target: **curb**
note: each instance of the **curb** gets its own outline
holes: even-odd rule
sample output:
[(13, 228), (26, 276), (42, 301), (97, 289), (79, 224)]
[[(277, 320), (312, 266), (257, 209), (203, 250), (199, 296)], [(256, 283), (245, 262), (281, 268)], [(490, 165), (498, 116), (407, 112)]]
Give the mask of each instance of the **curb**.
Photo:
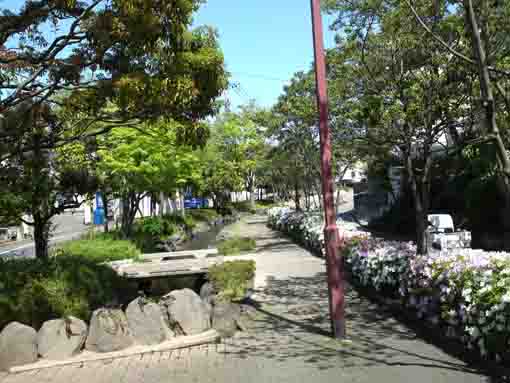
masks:
[(129, 357), (142, 354), (167, 351), (217, 342), (220, 338), (219, 333), (215, 330), (209, 330), (200, 334), (180, 337), (157, 345), (147, 346), (135, 346), (124, 350), (106, 353), (99, 353), (85, 352), (67, 360), (59, 361), (42, 360), (32, 364), (12, 367), (7, 371), (12, 374), (60, 366), (64, 366), (89, 362)]

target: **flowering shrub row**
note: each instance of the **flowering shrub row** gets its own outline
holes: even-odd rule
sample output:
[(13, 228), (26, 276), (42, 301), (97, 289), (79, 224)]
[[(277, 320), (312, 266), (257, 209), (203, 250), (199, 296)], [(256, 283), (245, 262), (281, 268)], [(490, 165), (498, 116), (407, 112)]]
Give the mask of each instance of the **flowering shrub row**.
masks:
[[(287, 207), (274, 207), (268, 210), (269, 224), (272, 228), (285, 233), (305, 247), (315, 252), (319, 252), (323, 255), (325, 254), (324, 241), (324, 222), (322, 212), (306, 212), (308, 213), (299, 212)], [(361, 235), (368, 236), (369, 234), (361, 229), (358, 224), (351, 222), (347, 222), (339, 218), (336, 222), (342, 227), (344, 236), (348, 239), (353, 237), (357, 237)]]
[[(447, 252), (432, 252), (427, 255), (417, 255), (415, 246), (411, 243), (376, 239), (358, 231), (349, 231), (343, 232), (347, 238), (347, 245), (344, 251), (346, 266), (351, 272), (353, 277), (359, 284), (376, 290), (381, 294), (401, 299), (403, 305), (415, 312), (417, 316), (438, 326), (446, 335), (460, 339), (468, 349), (478, 352), (482, 357), (501, 362), (505, 365), (510, 365), (510, 253), (486, 252), (480, 250), (464, 249), (451, 250)], [(320, 215), (297, 213), (289, 209), (275, 208), (269, 212), (269, 221), (271, 226), (292, 236), (307, 246), (316, 250), (323, 251), (323, 238), (321, 234), (323, 223)]]

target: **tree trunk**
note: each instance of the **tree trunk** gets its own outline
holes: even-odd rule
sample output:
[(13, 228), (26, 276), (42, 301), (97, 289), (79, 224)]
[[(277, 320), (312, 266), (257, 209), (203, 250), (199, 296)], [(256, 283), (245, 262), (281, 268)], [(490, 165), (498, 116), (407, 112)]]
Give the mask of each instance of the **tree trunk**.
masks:
[(428, 226), (427, 218), (430, 202), (430, 189), (429, 177), (432, 160), (430, 155), (425, 155), (426, 158), (422, 176), (420, 178), (415, 172), (410, 154), (407, 154), (407, 170), (412, 193), (415, 211), (416, 235), (417, 253), (424, 255), (428, 253), (428, 247), (426, 231)]
[(181, 191), (179, 191), (180, 208), (181, 216), (184, 217), (185, 217), (185, 211), (184, 204), (185, 196), (184, 198), (184, 193), (181, 189)]
[(427, 229), (427, 215), (425, 211), (417, 206), (416, 209), (416, 229), (417, 251), (418, 254), (428, 254), (428, 247), (426, 231)]
[(140, 200), (135, 192), (130, 192), (125, 196), (123, 197), (121, 202), (122, 204), (121, 229), (122, 236), (124, 239), (128, 239), (132, 237), (133, 227), (135, 217), (139, 207)]
[[(313, 183), (314, 188), (317, 195), (319, 206), (320, 209), (323, 209), (322, 189), (322, 188), (319, 184)], [(314, 199), (315, 201), (315, 197), (314, 195)], [(319, 179), (320, 181), (320, 178)]]
[(301, 197), (299, 191), (299, 186), (297, 180), (294, 185), (295, 193), (294, 192), (295, 207), (297, 211), (301, 211), (302, 210), (300, 201)]
[(337, 193), (335, 205), (336, 207), (336, 211), (338, 215), (340, 208), (340, 206), (342, 203), (343, 202), (341, 196), (342, 188), (337, 186)]
[[(350, 163), (341, 168), (339, 175), (339, 179), (343, 187), (343, 180), (347, 171), (351, 165), (353, 163)], [(337, 192), (336, 205), (336, 210), (337, 214), (339, 213), (341, 202), (342, 202), (341, 197), (341, 193), (340, 193), (342, 188), (341, 187), (337, 187)], [(339, 167), (341, 166), (339, 163)]]
[[(481, 36), (479, 23), (477, 21), (473, 6), (472, 0), (463, 0), (465, 11), (466, 26), (471, 36), (473, 52), (478, 65), (480, 88), (485, 116), (485, 129), (493, 138), (496, 150), (498, 160), (498, 164), (501, 171), (501, 180), (502, 192), (504, 196), (504, 204), (505, 216), (509, 215), (506, 213), (510, 211), (510, 159), (507, 152), (497, 124), (496, 108), (492, 84), (487, 61), (486, 48), (483, 43)], [(510, 220), (504, 219), (505, 230), (510, 230)], [(488, 32), (481, 30), (485, 34)]]
[(256, 193), (253, 186), (251, 186), (248, 191), (249, 193), (249, 200), (251, 210), (256, 208)]
[(165, 194), (162, 192), (160, 192), (159, 199), (160, 200), (159, 203), (160, 203), (159, 214), (160, 217), (163, 217), (165, 213), (166, 202), (165, 198)]
[(49, 225), (48, 221), (42, 218), (40, 214), (36, 213), (33, 216), (34, 234), (35, 250), (35, 254), (38, 259), (47, 260), (49, 255), (48, 249), (49, 233)]
[(105, 218), (104, 225), (104, 232), (107, 233), (109, 232), (109, 227), (108, 218), (109, 214), (108, 203), (107, 194), (104, 192), (102, 192), (102, 196), (104, 209)]

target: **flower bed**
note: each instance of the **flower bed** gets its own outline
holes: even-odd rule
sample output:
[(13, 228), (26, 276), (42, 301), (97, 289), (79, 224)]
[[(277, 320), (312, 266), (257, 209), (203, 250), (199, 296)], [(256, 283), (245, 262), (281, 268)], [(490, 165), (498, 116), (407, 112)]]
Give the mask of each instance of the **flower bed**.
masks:
[[(324, 241), (324, 224), (322, 212), (309, 212), (305, 213), (296, 211), (286, 207), (275, 207), (268, 210), (268, 222), (271, 227), (288, 235), (300, 244), (314, 252), (317, 252), (323, 255), (325, 254)], [(369, 233), (363, 231), (359, 225), (355, 223), (345, 221), (341, 218), (337, 218), (337, 223), (342, 229), (342, 236), (346, 239), (362, 235), (369, 236)]]
[[(510, 362), (510, 253), (486, 252), (480, 250), (462, 249), (446, 252), (433, 252), (427, 256), (417, 255), (414, 244), (405, 242), (388, 241), (372, 238), (363, 233), (350, 231), (344, 233), (347, 238), (347, 244), (344, 254), (347, 269), (351, 271), (353, 279), (364, 287), (373, 288), (382, 295), (399, 298), (404, 306), (420, 318), (435, 324), (448, 336), (454, 337), (462, 341), (468, 349), (478, 352), (484, 358), (501, 362), (507, 366)], [(289, 234), (307, 246), (323, 252), (323, 240), (320, 234), (323, 225), (320, 215), (315, 214), (310, 217), (303, 213), (297, 213), (288, 209), (274, 209), (270, 210), (270, 226)]]

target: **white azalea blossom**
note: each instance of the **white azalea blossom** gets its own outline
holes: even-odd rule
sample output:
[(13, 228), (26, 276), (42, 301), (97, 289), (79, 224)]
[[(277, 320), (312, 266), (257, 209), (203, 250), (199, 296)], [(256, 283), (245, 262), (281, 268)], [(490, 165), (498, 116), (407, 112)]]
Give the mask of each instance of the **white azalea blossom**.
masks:
[[(457, 334), (469, 349), (474, 348), (484, 357), (492, 356), (504, 360), (510, 360), (510, 344), (498, 346), (496, 350), (489, 349), (499, 340), (504, 343), (510, 336), (510, 254), (503, 252), (489, 252), (471, 249), (455, 249), (423, 255), (417, 255), (414, 243), (395, 241), (389, 241), (373, 238), (356, 223), (338, 218), (339, 230), (346, 243), (343, 254), (346, 266), (355, 281), (364, 286), (372, 288), (382, 294), (400, 297), (408, 309), (415, 311), (418, 317), (448, 328), (454, 327), (450, 334)], [(269, 225), (290, 235), (308, 248), (324, 255), (323, 217), (321, 212), (298, 213), (288, 208), (274, 208), (269, 210)], [(499, 354), (502, 350), (506, 350), (504, 354)]]

